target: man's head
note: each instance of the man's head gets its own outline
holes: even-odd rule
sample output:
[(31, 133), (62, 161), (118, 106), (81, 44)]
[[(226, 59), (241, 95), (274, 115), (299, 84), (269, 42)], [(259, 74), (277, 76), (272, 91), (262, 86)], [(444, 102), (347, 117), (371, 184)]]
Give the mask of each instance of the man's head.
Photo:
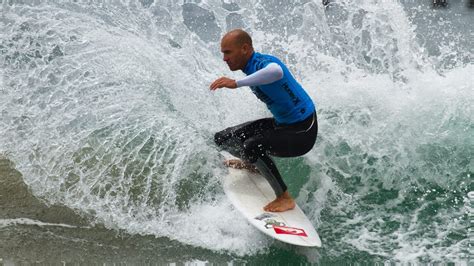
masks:
[(243, 70), (245, 67), (253, 52), (252, 40), (248, 33), (240, 29), (235, 29), (225, 34), (221, 41), (221, 51), (223, 54), (223, 60), (227, 63), (231, 71), (239, 70)]

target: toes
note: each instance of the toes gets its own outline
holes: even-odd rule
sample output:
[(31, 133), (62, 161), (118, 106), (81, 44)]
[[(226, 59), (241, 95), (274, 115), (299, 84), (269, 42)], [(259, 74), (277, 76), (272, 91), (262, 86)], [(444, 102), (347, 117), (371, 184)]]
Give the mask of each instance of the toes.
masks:
[(236, 164), (231, 160), (227, 160), (223, 162), (225, 163), (224, 164), (229, 167), (232, 167)]
[(224, 161), (224, 164), (225, 166), (237, 169), (242, 169), (242, 166), (239, 160), (232, 159)]
[(263, 211), (266, 211), (271, 212), (273, 208), (272, 208), (271, 204), (266, 205), (263, 209), (265, 210)]
[(279, 210), (279, 208), (277, 207), (273, 207), (272, 209), (271, 207), (271, 212), (278, 212)]
[(275, 212), (276, 209), (274, 205), (273, 207), (273, 204), (270, 204), (264, 207), (265, 212), (266, 211), (271, 212)]

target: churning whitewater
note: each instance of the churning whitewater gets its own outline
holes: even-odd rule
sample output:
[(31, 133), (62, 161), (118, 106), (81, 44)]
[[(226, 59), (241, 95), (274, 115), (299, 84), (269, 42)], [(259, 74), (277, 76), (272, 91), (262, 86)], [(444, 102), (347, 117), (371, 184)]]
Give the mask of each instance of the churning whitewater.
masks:
[[(212, 138), (215, 132), (229, 126), (270, 115), (263, 104), (256, 99), (248, 88), (210, 92), (208, 86), (218, 76), (243, 77), (242, 73), (228, 71), (220, 53), (220, 38), (228, 29), (244, 28), (251, 34), (257, 51), (276, 55), (285, 62), (318, 106), (319, 136), (313, 151), (301, 158), (276, 160), (288, 187), (321, 236), (324, 247), (317, 252), (328, 261), (343, 257), (373, 256), (396, 261), (465, 261), (469, 253), (468, 233), (470, 205), (468, 192), (474, 190), (471, 182), (474, 164), (472, 49), (465, 36), (472, 36), (472, 12), (434, 10), (411, 2), (387, 1), (334, 1), (326, 7), (318, 1), (228, 1), (214, 0), (174, 2), (157, 0), (91, 3), (87, 1), (20, 4), (0, 0), (0, 153), (14, 164), (33, 195), (50, 204), (62, 204), (88, 219), (93, 226), (98, 224), (133, 235), (151, 235), (177, 241), (183, 244), (238, 256), (260, 256), (276, 244), (247, 223), (225, 197), (220, 181), (226, 170)], [(444, 13), (442, 32), (434, 31), (429, 25), (438, 19)]]

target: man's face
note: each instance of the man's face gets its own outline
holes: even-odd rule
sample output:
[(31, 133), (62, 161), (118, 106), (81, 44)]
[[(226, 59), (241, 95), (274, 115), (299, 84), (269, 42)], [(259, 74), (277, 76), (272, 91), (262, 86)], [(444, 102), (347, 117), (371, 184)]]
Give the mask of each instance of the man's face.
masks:
[(223, 54), (223, 59), (227, 64), (229, 66), (230, 70), (235, 71), (244, 68), (246, 63), (246, 56), (248, 52), (247, 44), (242, 45), (238, 45), (236, 41), (230, 36), (223, 38), (221, 42), (221, 51)]

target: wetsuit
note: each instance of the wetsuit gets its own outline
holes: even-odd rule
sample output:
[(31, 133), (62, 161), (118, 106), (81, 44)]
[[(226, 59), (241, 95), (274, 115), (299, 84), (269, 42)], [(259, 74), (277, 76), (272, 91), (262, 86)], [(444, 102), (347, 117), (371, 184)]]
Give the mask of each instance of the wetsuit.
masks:
[(285, 157), (301, 156), (311, 150), (316, 140), (318, 128), (315, 107), (311, 99), (301, 86), (293, 77), (286, 66), (278, 59), (272, 56), (254, 52), (243, 71), (248, 77), (237, 81), (237, 87), (249, 86), (255, 95), (266, 104), (274, 118), (264, 118), (235, 126), (216, 133), (214, 139), (216, 144), (235, 156), (255, 165), (269, 182), (278, 197), (288, 190), (274, 162), (270, 156)]

